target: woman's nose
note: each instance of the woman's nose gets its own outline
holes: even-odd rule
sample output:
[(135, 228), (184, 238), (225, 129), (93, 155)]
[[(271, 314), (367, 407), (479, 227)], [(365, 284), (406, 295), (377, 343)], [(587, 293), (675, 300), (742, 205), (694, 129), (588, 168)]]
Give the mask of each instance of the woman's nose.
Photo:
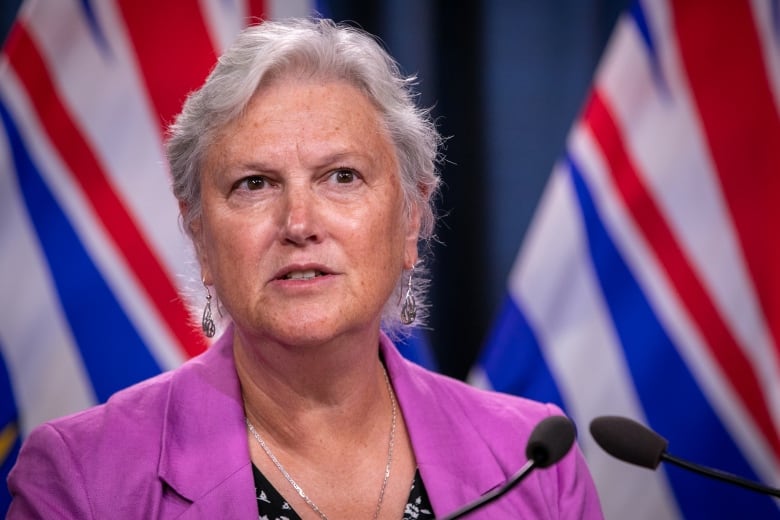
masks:
[(298, 245), (303, 245), (307, 243), (317, 243), (321, 238), (321, 224), (318, 214), (316, 196), (308, 186), (288, 186), (285, 195), (285, 212), (283, 217), (282, 240), (287, 243)]

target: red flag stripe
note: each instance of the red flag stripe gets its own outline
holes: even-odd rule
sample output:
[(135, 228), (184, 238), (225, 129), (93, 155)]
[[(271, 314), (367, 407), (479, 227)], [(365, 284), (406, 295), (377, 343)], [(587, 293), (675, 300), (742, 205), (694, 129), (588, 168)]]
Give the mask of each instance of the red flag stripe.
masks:
[(7, 53), (9, 61), (28, 93), (43, 128), (99, 218), (99, 222), (124, 257), (131, 270), (184, 352), (191, 356), (204, 351), (207, 345), (204, 338), (191, 325), (189, 311), (152, 250), (137, 227), (122, 201), (116, 194), (101, 165), (57, 93), (57, 89), (47, 69), (42, 56), (24, 24), (18, 20), (9, 42), (14, 50)]
[(198, 2), (157, 2), (151, 10), (149, 4), (135, 0), (121, 0), (119, 4), (149, 98), (159, 119), (161, 136), (165, 135), (167, 126), (179, 112), (187, 94), (201, 85), (216, 61), (216, 53), (210, 37)]
[[(706, 140), (718, 174), (756, 292), (773, 337), (775, 350), (780, 353), (780, 242), (772, 235), (780, 219), (780, 120), (763, 60), (762, 51), (749, 2), (723, 2), (715, 4), (703, 2), (672, 2), (673, 14), (680, 52)], [(699, 23), (704, 16), (713, 23)]]
[(257, 23), (267, 17), (266, 0), (248, 0), (248, 11), (249, 17), (248, 24), (252, 24)]
[(627, 210), (631, 215), (666, 272), (668, 277), (708, 345), (716, 361), (731, 382), (733, 388), (751, 414), (757, 426), (776, 455), (780, 456), (780, 442), (755, 372), (713, 302), (695, 271), (688, 261), (684, 252), (644, 183), (627, 151), (619, 130), (608, 106), (599, 91), (595, 89), (585, 111), (584, 118), (599, 145), (608, 164), (608, 172)]

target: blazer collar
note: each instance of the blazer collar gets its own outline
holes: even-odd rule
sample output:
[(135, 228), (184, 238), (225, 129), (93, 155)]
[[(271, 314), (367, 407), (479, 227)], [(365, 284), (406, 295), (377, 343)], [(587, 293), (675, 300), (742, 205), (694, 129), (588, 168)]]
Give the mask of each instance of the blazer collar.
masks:
[(425, 487), (437, 516), (448, 513), (472, 501), (503, 483), (507, 477), (483, 436), (472, 421), (479, 413), (473, 410), (463, 410), (461, 401), (453, 397), (449, 390), (450, 385), (441, 385), (441, 376), (432, 374), (402, 358), (400, 354), (390, 340), (382, 333), (380, 348), (408, 429), (413, 449)]
[[(257, 509), (241, 394), (232, 352), (233, 332), (232, 325), (206, 352), (188, 362), (173, 374), (163, 427), (161, 457), (158, 470), (160, 476), (177, 494), (194, 503), (189, 512), (198, 515), (211, 512), (220, 515), (227, 513), (232, 517), (255, 518)], [(380, 337), (380, 348), (406, 424), (419, 469), (432, 504), (438, 515), (452, 511), (502, 484), (506, 477), (489, 445), (472, 421), (474, 411), (461, 410), (462, 404), (434, 380), (438, 377), (404, 359), (384, 333)]]
[(234, 511), (238, 517), (255, 517), (257, 513), (242, 399), (233, 356), (233, 331), (231, 326), (206, 352), (189, 361), (174, 373), (169, 392), (162, 436), (162, 452), (158, 470), (161, 478), (178, 494), (194, 503), (190, 513), (212, 511), (219, 515)]

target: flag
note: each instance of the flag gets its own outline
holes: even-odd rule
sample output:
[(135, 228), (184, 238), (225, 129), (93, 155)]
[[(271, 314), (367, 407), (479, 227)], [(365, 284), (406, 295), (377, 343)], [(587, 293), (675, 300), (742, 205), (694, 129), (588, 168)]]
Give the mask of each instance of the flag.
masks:
[[(185, 293), (198, 287), (198, 273), (190, 246), (178, 225), (178, 210), (170, 186), (163, 145), (165, 129), (180, 108), (188, 92), (198, 87), (238, 31), (253, 19), (309, 15), (323, 10), (311, 0), (284, 1), (210, 0), (149, 3), (130, 0), (63, 2), (28, 1), (24, 2), (0, 56), (0, 286), (3, 292), (0, 314), (0, 478), (4, 482), (25, 434), (42, 422), (104, 401), (115, 391), (177, 365), (206, 348), (206, 339), (190, 325)], [(0, 486), (0, 511), (6, 511), (10, 498), (6, 486)]]
[(780, 3), (776, 0), (713, 2), (703, 0), (654, 0), (635, 3), (621, 16), (597, 70), (588, 100), (569, 134), (565, 153), (556, 164), (507, 282), (507, 296), (470, 378), (474, 384), (560, 404), (579, 426), (579, 439), (595, 480), (607, 518), (780, 518), (778, 503), (765, 496), (705, 478), (676, 467), (664, 465), (654, 472), (619, 462), (603, 453), (587, 433), (590, 420), (601, 415), (625, 415), (650, 426), (669, 441), (669, 453), (776, 487), (780, 486), (780, 242), (775, 231), (780, 222)]

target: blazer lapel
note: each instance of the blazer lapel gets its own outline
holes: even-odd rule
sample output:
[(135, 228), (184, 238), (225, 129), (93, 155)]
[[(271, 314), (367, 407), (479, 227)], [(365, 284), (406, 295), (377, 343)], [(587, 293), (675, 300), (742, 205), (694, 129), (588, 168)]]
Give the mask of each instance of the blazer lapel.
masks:
[(451, 512), (503, 483), (506, 477), (495, 456), (471, 421), (476, 411), (459, 410), (461, 403), (452, 398), (435, 383), (436, 375), (432, 375), (403, 359), (388, 338), (383, 334), (380, 342), (381, 350), (409, 432), (413, 449), (425, 487), (437, 516)]
[(166, 412), (159, 472), (160, 477), (177, 495), (193, 503), (183, 517), (200, 517), (257, 518), (257, 508), (251, 468), (242, 400), (232, 352), (233, 335), (230, 327), (209, 350), (178, 371), (172, 382)]

